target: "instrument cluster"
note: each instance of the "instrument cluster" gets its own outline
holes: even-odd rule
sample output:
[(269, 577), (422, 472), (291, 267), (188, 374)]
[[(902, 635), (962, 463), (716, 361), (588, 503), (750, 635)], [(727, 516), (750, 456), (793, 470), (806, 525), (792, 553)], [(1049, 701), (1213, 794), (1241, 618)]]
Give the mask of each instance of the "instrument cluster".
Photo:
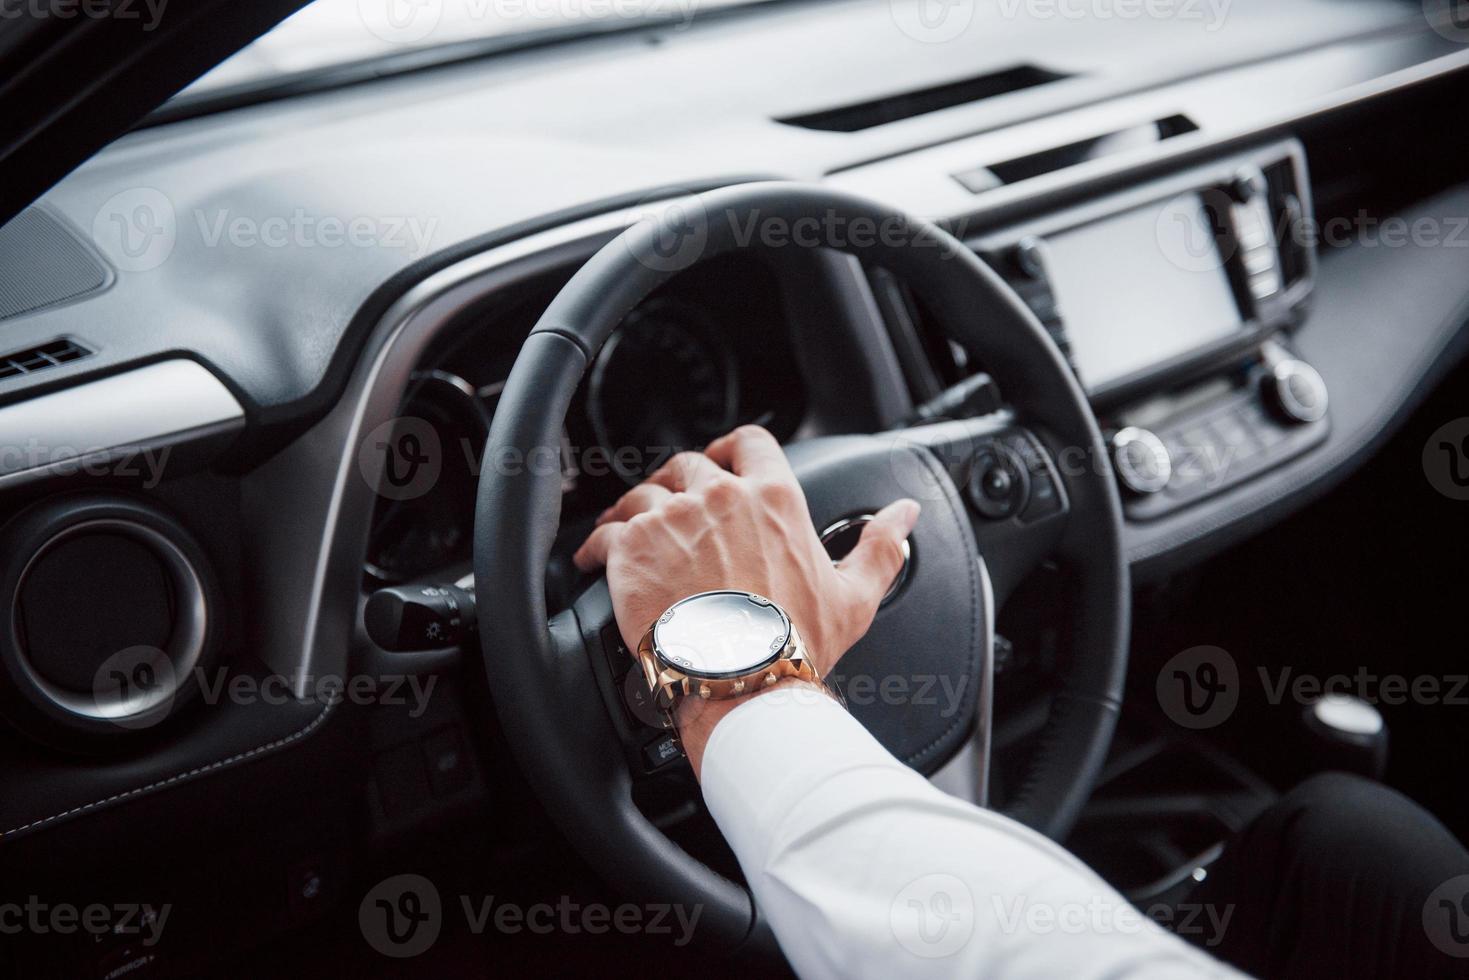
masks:
[[(568, 414), (561, 437), (562, 525), (549, 573), (548, 600), (554, 605), (574, 592), (578, 577), (568, 558), (603, 509), (678, 451), (700, 448), (738, 424), (759, 423), (787, 439), (804, 416), (804, 392), (785, 320), (780, 283), (762, 263), (748, 257), (732, 256), (690, 270), (631, 311), (592, 361)], [(519, 345), (559, 286), (559, 280), (482, 313), (431, 355), (412, 377), (385, 460), (386, 471), (372, 525), (365, 568), (365, 586), (458, 578), (470, 569), (476, 493), (488, 431)], [(404, 479), (415, 464), (431, 472), (431, 480)], [(395, 483), (416, 491), (395, 493)]]

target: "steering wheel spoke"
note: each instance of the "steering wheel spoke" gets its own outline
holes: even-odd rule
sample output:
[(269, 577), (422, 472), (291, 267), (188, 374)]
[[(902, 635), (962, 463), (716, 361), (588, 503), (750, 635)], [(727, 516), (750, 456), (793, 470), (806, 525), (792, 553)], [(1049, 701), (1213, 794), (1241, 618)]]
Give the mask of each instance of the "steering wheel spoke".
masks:
[(1024, 424), (1011, 412), (1003, 411), (977, 418), (936, 423), (896, 433), (897, 438), (923, 446), (937, 458), (960, 491), (971, 520), (974, 536), (988, 569), (997, 609), (1001, 607), (1028, 575), (1058, 551), (1072, 510), (1060, 458), (1037, 427)]
[(575, 623), (579, 650), (585, 655), (622, 753), (629, 775), (635, 780), (662, 778), (672, 775), (685, 775), (692, 779), (692, 771), (678, 744), (674, 733), (653, 703), (651, 694), (633, 655), (627, 648), (616, 623), (606, 578), (600, 578), (575, 600), (571, 609), (561, 614)]

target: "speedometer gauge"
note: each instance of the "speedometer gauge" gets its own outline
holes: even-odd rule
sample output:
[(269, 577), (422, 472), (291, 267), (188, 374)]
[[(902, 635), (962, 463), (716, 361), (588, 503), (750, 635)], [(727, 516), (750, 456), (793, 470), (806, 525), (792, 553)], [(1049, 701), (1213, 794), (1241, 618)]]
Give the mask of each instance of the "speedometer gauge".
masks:
[(669, 300), (656, 300), (633, 311), (605, 343), (591, 370), (588, 393), (588, 413), (597, 439), (620, 477), (634, 484), (674, 452), (701, 447), (733, 426), (738, 408), (737, 372), (734, 358), (716, 327), (695, 307)]
[(488, 430), (489, 414), (473, 387), (456, 375), (438, 370), (415, 374), (399, 418), (407, 422), (404, 439), (414, 439), (389, 461), (389, 467), (417, 458), (420, 463), (430, 463), (436, 470), (434, 479), (410, 492), (380, 496), (373, 519), (365, 571), (377, 582), (394, 583), (410, 580), (425, 573), (469, 560), (479, 460)]

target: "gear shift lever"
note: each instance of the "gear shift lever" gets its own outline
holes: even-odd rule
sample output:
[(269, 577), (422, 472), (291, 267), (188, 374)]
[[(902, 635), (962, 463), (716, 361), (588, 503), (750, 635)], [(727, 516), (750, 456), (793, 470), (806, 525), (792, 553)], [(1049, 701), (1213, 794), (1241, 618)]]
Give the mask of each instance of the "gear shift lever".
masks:
[(1379, 781), (1385, 773), (1388, 751), (1388, 734), (1384, 719), (1375, 707), (1364, 700), (1348, 694), (1330, 693), (1306, 707), (1303, 712), (1303, 720), (1314, 761), (1321, 767), (1354, 773)]

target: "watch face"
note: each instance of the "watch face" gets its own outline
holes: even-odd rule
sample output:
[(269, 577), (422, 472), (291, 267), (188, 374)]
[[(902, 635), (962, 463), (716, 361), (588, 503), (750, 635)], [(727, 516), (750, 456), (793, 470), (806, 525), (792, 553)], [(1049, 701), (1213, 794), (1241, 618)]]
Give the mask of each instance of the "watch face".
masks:
[(658, 656), (668, 664), (687, 673), (711, 677), (727, 677), (748, 674), (773, 661), (789, 641), (791, 629), (789, 621), (783, 612), (768, 600), (742, 592), (720, 591), (692, 596), (672, 606), (653, 628), (653, 647)]

